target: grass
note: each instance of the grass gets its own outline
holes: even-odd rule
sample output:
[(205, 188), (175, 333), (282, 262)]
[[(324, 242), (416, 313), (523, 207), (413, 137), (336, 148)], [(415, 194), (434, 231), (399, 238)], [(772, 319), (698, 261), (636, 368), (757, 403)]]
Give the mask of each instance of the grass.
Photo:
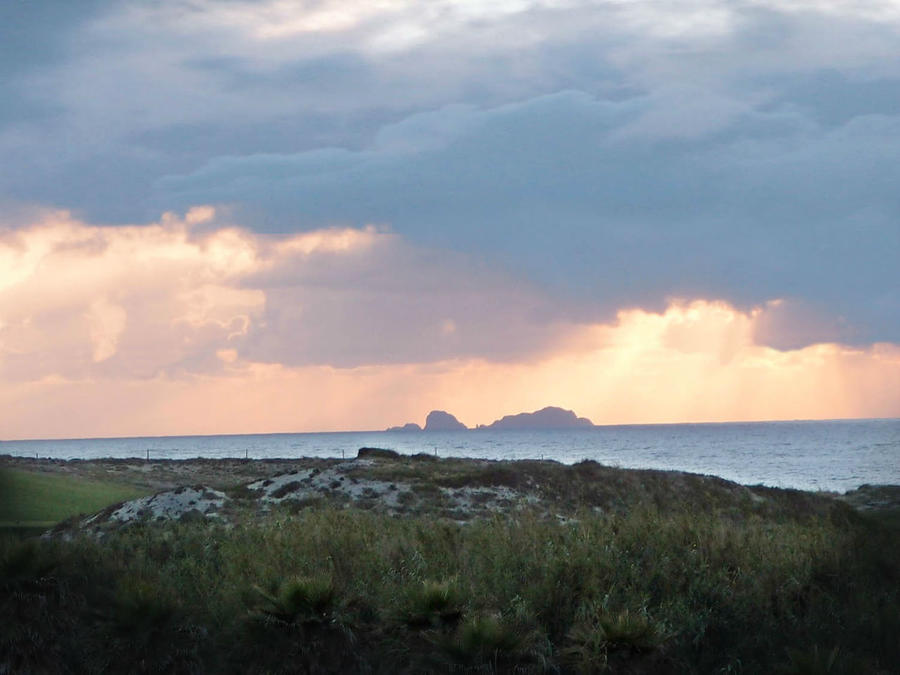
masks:
[[(69, 529), (66, 538), (24, 541), (0, 535), (0, 672), (535, 673), (900, 673), (900, 533), (893, 519), (863, 517), (841, 501), (798, 491), (743, 487), (708, 477), (608, 469), (590, 461), (569, 467), (546, 462), (494, 463), (381, 459), (367, 470), (383, 479), (411, 482), (418, 510), (403, 517), (322, 499), (284, 505), (261, 514), (239, 487), (231, 490), (242, 507), (229, 512), (230, 524), (206, 522), (147, 522), (107, 529), (101, 538)], [(112, 483), (2, 469), (1, 511), (49, 520), (99, 508), (141, 491)], [(544, 502), (462, 522), (436, 517), (440, 488), (499, 485), (540, 492)]]
[(0, 467), (0, 528), (10, 529), (17, 528), (30, 529), (47, 528), (62, 520), (78, 514), (94, 512), (113, 503), (141, 496), (143, 492), (133, 487), (110, 482), (96, 481), (56, 474), (45, 474)]
[(13, 627), (0, 639), (0, 667), (14, 672), (55, 671), (64, 663), (69, 671), (216, 672), (629, 672), (633, 673), (834, 672), (846, 663), (859, 673), (895, 672), (900, 659), (900, 555), (897, 532), (846, 513), (809, 516), (803, 520), (750, 517), (740, 521), (712, 513), (664, 513), (651, 506), (624, 514), (581, 513), (577, 521), (561, 524), (526, 513), (475, 520), (464, 524), (324, 506), (292, 513), (278, 512), (226, 526), (203, 523), (140, 524), (95, 538), (0, 544), (0, 624)]
[(406, 595), (405, 602), (401, 603), (402, 610), (399, 615), (399, 620), (411, 627), (440, 626), (444, 624), (453, 624), (457, 623), (462, 613), (462, 601), (455, 578), (441, 581), (424, 580), (420, 586), (413, 586)]

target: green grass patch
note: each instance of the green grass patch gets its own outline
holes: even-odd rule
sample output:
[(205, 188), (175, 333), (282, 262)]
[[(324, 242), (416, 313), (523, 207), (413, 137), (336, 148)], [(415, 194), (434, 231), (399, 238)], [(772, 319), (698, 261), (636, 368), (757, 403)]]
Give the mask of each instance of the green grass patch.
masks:
[(74, 515), (93, 512), (120, 501), (134, 498), (145, 494), (134, 487), (55, 474), (44, 474), (12, 469), (0, 469), (0, 528), (7, 529), (17, 527), (31, 528), (49, 526)]

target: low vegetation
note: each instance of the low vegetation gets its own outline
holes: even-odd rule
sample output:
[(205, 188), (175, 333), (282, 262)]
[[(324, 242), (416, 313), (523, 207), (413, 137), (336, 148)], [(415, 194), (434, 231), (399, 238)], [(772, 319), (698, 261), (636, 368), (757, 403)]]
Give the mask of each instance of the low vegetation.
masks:
[[(260, 511), (250, 492), (228, 487), (236, 505), (221, 518), (137, 522), (92, 533), (69, 526), (44, 539), (5, 539), (0, 553), (0, 672), (165, 672), (730, 673), (893, 673), (900, 663), (900, 538), (891, 521), (873, 519), (832, 497), (741, 486), (677, 474), (615, 470), (596, 465), (420, 463), (387, 458), (367, 468), (374, 480), (425, 485), (425, 465), (439, 489), (499, 486), (543, 497), (463, 520), (428, 510), (402, 514), (345, 501), (283, 502)], [(632, 499), (618, 485), (631, 485)]]
[(74, 515), (93, 512), (112, 503), (140, 496), (144, 491), (139, 488), (114, 482), (93, 480), (57, 474), (33, 472), (10, 468), (0, 468), (0, 530), (16, 528), (34, 529), (39, 528), (45, 529), (59, 521)]

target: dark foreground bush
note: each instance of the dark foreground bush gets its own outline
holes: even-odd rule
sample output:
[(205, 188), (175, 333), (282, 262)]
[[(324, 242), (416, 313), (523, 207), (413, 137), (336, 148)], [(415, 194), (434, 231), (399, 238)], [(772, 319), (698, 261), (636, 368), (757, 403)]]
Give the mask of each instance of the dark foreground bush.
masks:
[(841, 511), (804, 520), (720, 517), (708, 514), (665, 514), (651, 509), (613, 516), (585, 513), (564, 525), (524, 514), (465, 524), (390, 516), (346, 509), (317, 508), (224, 527), (195, 523), (141, 524), (98, 538), (0, 544), (0, 672), (250, 672), (614, 672), (635, 673), (896, 672), (900, 659), (900, 557), (896, 532)]

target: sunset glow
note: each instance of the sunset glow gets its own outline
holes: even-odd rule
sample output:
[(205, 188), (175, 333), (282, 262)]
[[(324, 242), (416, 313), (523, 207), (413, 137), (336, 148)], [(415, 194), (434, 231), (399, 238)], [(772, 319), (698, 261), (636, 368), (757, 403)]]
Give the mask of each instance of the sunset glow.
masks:
[(602, 424), (900, 416), (898, 358), (900, 343), (900, 113), (900, 13), (895, 2), (704, 0), (673, 4), (610, 0), (455, 0), (189, 1), (73, 3), (15, 3), (0, 24), (4, 88), (0, 100), (0, 339), (0, 438), (377, 429), (422, 419), (430, 409), (446, 408), (470, 426), (546, 406), (562, 406)]
[[(425, 281), (451, 278), (429, 254), (373, 227), (322, 230), (270, 238), (232, 226), (198, 230), (216, 216), (208, 207), (149, 226), (95, 227), (55, 212), (29, 228), (6, 234), (0, 247), (4, 273), (0, 295), (0, 403), (5, 411), (0, 431), (4, 438), (377, 429), (411, 420), (421, 422), (432, 407), (449, 409), (470, 426), (488, 423), (503, 415), (553, 404), (572, 409), (600, 424), (900, 416), (900, 346), (887, 343), (858, 348), (826, 343), (783, 351), (756, 342), (760, 324), (779, 300), (743, 312), (720, 300), (671, 299), (663, 312), (623, 308), (609, 322), (537, 321), (532, 316), (545, 300), (524, 295), (511, 279), (498, 276), (476, 291), (462, 281), (433, 289), (427, 303), (418, 305), (398, 287), (358, 284), (375, 269), (394, 264), (393, 275), (416, 281), (415, 296), (427, 293)], [(331, 342), (343, 324), (333, 303), (356, 307), (352, 320), (360, 326), (379, 326), (378, 315), (394, 307), (393, 320), (400, 331), (415, 325), (428, 351), (405, 338), (407, 347), (428, 357), (403, 362), (390, 348), (397, 337), (364, 331)], [(482, 307), (505, 306), (505, 322), (534, 330), (513, 358), (486, 358), (468, 353), (468, 333), (477, 333), (477, 345), (485, 351), (508, 340), (504, 329), (477, 314)], [(286, 329), (307, 347), (307, 364), (284, 360)], [(383, 342), (382, 350), (359, 351), (357, 341)], [(289, 313), (292, 323), (278, 324)]]

